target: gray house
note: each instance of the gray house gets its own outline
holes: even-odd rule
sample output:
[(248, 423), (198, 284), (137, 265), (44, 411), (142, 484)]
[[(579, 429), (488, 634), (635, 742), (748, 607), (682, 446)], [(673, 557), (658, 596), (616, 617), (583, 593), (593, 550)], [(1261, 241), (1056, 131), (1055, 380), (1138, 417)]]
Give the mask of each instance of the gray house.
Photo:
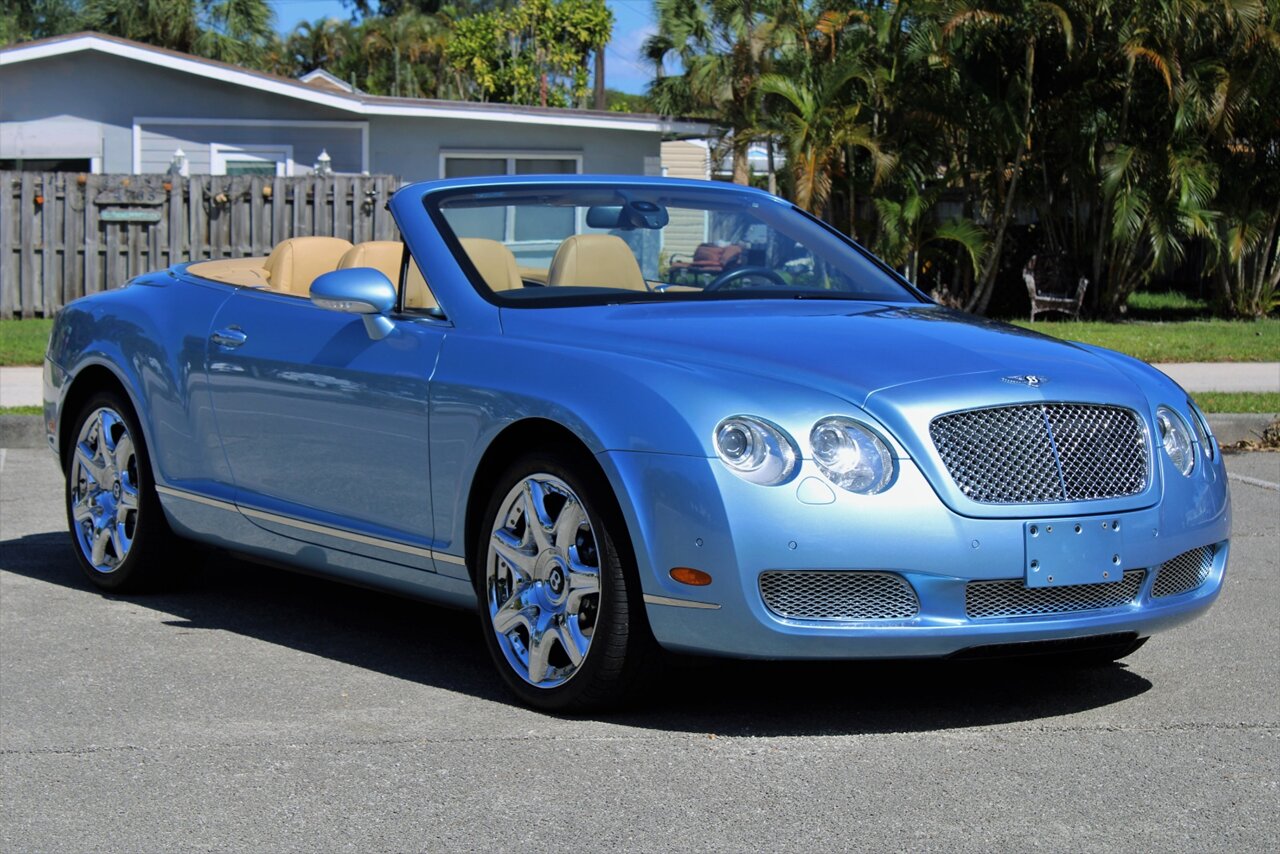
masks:
[(313, 72), (296, 81), (100, 34), (84, 33), (12, 46), (0, 51), (0, 169), (126, 173), (240, 174), (305, 175), (320, 167), (338, 172), (398, 175), (406, 181), (493, 174), (548, 173), (661, 174), (660, 145), (665, 140), (706, 137), (708, 125), (657, 116), (371, 96), (324, 72)]

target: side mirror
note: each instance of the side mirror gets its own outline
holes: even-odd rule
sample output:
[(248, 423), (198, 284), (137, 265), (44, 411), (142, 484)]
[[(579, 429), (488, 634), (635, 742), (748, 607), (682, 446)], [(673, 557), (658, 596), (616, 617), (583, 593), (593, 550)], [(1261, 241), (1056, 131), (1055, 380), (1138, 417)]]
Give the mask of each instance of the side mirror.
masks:
[(310, 299), (314, 305), (328, 310), (361, 315), (367, 332), (372, 339), (379, 340), (386, 337), (394, 328), (393, 322), (386, 315), (393, 309), (396, 299), (395, 288), (387, 277), (377, 269), (365, 267), (354, 267), (324, 273), (315, 279), (310, 288)]

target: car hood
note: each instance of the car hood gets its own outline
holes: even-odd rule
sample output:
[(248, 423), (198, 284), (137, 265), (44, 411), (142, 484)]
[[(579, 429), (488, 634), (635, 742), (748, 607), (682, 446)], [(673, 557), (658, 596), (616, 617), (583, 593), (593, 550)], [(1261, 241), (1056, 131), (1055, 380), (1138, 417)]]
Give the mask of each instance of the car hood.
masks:
[[(816, 388), (873, 411), (898, 399), (904, 406), (908, 400), (969, 397), (969, 405), (1044, 398), (1095, 400), (1133, 397), (1138, 388), (1111, 362), (1078, 346), (1034, 332), (940, 307), (828, 300), (733, 300), (697, 303), (635, 303), (593, 307), (503, 310), (503, 333), (664, 362), (702, 366)], [(1036, 387), (1003, 378), (1030, 375), (1047, 378), (1044, 385)]]

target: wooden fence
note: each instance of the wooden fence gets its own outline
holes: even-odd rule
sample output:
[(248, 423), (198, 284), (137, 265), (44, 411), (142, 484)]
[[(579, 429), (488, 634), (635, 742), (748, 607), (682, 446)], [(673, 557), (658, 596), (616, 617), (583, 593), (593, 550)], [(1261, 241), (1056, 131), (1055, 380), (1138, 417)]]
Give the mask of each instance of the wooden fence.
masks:
[(185, 261), (267, 255), (277, 242), (295, 236), (338, 236), (355, 242), (397, 238), (397, 230), (385, 204), (400, 182), (391, 176), (270, 177), (245, 176), (89, 175), (72, 173), (0, 172), (0, 317), (50, 316), (61, 306), (78, 297), (119, 286), (138, 274)]

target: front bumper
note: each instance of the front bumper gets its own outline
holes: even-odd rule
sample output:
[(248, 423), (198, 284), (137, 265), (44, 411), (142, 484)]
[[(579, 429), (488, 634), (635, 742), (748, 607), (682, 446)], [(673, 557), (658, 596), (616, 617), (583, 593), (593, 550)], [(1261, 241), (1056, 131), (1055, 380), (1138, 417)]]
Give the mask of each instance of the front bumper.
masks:
[[(658, 643), (672, 650), (750, 658), (880, 658), (939, 657), (979, 646), (1057, 640), (1129, 632), (1145, 637), (1193, 619), (1209, 607), (1220, 591), (1229, 553), (1230, 505), (1221, 461), (1205, 462), (1190, 479), (1165, 480), (1160, 498), (1153, 506), (1118, 511), (1102, 501), (1063, 506), (1062, 518), (1080, 519), (1095, 515), (1120, 522), (1124, 531), (1124, 569), (1146, 571), (1134, 599), (1115, 606), (1061, 613), (974, 618), (966, 614), (965, 593), (969, 581), (1021, 579), (1027, 561), (1023, 519), (968, 518), (947, 509), (911, 460), (901, 460), (897, 481), (880, 495), (860, 496), (833, 489), (830, 503), (806, 503), (822, 492), (804, 481), (818, 474), (807, 460), (795, 479), (780, 487), (762, 487), (739, 480), (714, 459), (611, 451), (599, 457), (618, 494), (634, 546), (650, 624)], [(766, 606), (759, 587), (762, 572), (813, 570), (890, 572), (908, 581), (920, 603), (917, 613), (906, 619), (820, 621), (780, 617)], [(1157, 567), (1179, 555), (1207, 544), (1216, 547), (1206, 580), (1184, 594), (1152, 596)], [(714, 582), (706, 587), (690, 587), (671, 580), (668, 570), (681, 565), (709, 572)]]

